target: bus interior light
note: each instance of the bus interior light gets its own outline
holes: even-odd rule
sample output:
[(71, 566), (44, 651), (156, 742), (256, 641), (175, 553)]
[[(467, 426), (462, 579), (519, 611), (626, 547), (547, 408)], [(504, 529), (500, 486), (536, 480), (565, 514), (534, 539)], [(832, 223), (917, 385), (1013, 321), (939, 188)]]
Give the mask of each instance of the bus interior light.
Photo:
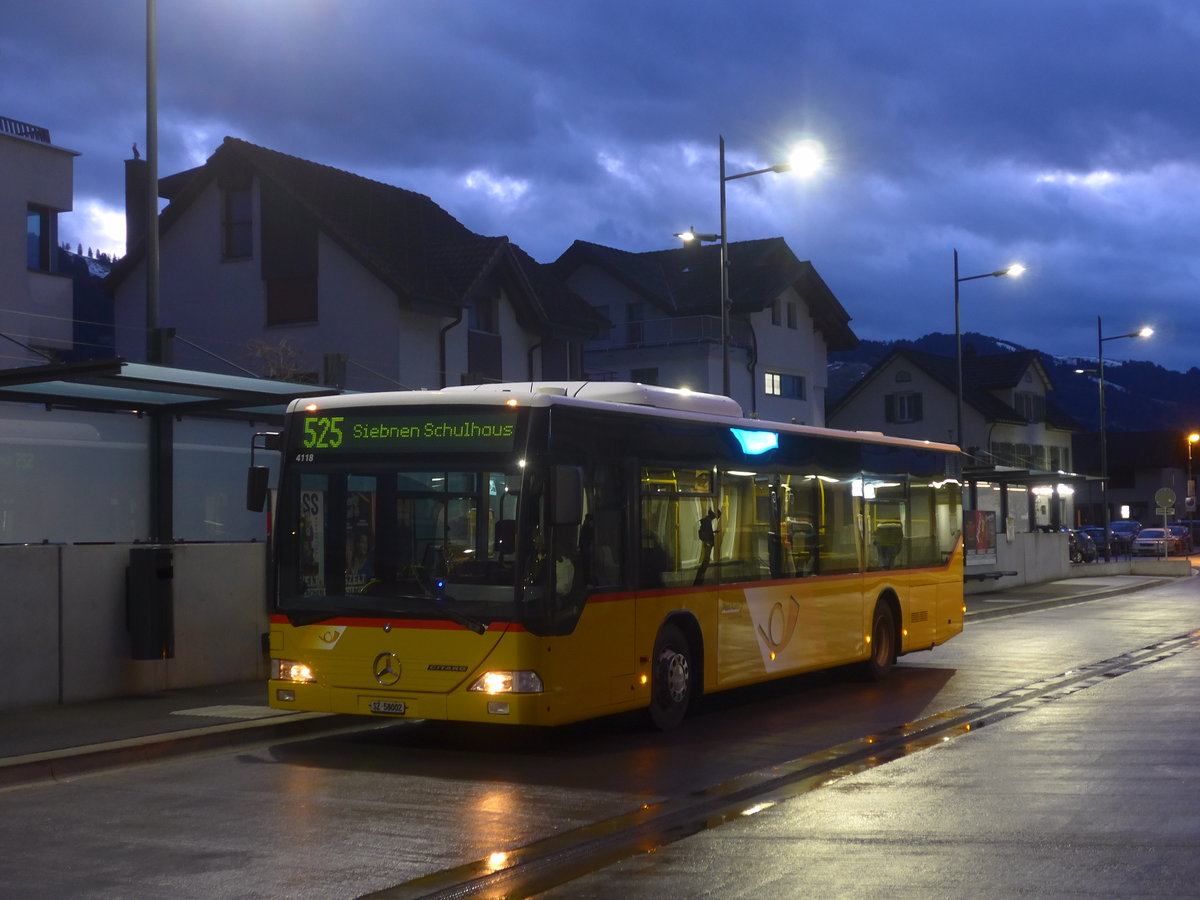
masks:
[(310, 666), (302, 662), (284, 659), (274, 659), (273, 664), (276, 680), (303, 683), (311, 683), (315, 681), (315, 676)]
[(484, 673), (472, 683), (468, 690), (474, 692), (481, 692), (491, 694), (514, 693), (540, 693), (544, 691), (543, 681), (536, 672), (529, 670), (493, 670)]

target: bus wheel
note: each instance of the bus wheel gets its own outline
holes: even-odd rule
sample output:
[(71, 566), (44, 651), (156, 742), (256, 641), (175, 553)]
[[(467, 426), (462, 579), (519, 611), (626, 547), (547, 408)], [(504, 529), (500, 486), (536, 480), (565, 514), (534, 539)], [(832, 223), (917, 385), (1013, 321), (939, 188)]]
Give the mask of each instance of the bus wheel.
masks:
[(656, 639), (653, 657), (650, 712), (651, 719), (656, 727), (665, 731), (677, 726), (684, 718), (692, 701), (694, 674), (691, 658), (692, 650), (687, 640), (677, 626), (668, 623), (662, 626)]
[(897, 655), (895, 622), (891, 607), (885, 602), (878, 602), (874, 610), (871, 633), (870, 656), (862, 665), (862, 675), (871, 680), (878, 680), (886, 676), (893, 664)]

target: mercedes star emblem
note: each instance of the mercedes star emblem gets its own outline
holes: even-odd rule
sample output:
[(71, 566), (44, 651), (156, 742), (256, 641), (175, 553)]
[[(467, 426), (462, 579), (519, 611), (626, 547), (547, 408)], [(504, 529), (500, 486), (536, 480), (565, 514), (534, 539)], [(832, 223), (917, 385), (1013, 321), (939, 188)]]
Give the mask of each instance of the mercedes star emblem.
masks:
[(400, 665), (394, 653), (384, 652), (377, 655), (374, 660), (372, 669), (376, 680), (381, 686), (394, 686), (400, 679)]

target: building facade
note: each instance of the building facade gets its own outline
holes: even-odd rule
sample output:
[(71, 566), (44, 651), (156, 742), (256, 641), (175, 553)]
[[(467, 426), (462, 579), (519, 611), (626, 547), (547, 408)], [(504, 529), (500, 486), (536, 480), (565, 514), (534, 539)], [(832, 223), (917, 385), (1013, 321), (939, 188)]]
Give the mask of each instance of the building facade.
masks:
[(728, 393), (748, 415), (770, 420), (824, 425), (828, 351), (857, 346), (848, 314), (810, 263), (797, 259), (782, 238), (729, 244), (729, 339), (722, 341), (719, 247), (694, 244), (675, 250), (632, 253), (577, 240), (554, 264), (556, 272), (612, 326), (607, 334), (587, 344), (584, 370), (593, 379), (624, 380), (715, 393)]
[[(999, 528), (1021, 532), (1075, 525), (1074, 494), (1086, 479), (1074, 473), (1072, 436), (1082, 429), (1048, 399), (1055, 387), (1033, 350), (1007, 354), (968, 355), (963, 359), (962, 442), (967, 483), (964, 504), (967, 509), (995, 512)], [(909, 438), (956, 443), (958, 395), (956, 360), (899, 347), (866, 374), (828, 413), (831, 427), (877, 431)]]
[(0, 116), (0, 297), (0, 368), (29, 366), (53, 360), (73, 347), (73, 286), (71, 278), (60, 273), (58, 239), (58, 215), (73, 208), (73, 165), (77, 152), (53, 145), (48, 129)]
[[(490, 381), (580, 378), (583, 345), (603, 323), (545, 267), (505, 238), (475, 235), (425, 196), (228, 137), (203, 166), (162, 180), (159, 193), (170, 201), (160, 218), (160, 327), (174, 366), (314, 382), (358, 390), (420, 389)], [(118, 353), (129, 359), (146, 359), (154, 345), (147, 334), (144, 226), (130, 209), (132, 249), (112, 274)]]

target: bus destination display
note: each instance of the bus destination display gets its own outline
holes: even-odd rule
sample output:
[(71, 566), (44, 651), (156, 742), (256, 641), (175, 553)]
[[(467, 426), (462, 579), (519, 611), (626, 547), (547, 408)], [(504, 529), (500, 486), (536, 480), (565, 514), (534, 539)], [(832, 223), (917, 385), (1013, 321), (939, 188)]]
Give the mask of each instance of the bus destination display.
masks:
[(512, 412), (435, 412), (403, 415), (387, 414), (376, 415), (358, 410), (347, 410), (345, 414), (321, 413), (304, 415), (297, 439), (300, 461), (310, 461), (318, 455), (350, 453), (503, 452), (511, 451), (514, 446), (516, 421)]

